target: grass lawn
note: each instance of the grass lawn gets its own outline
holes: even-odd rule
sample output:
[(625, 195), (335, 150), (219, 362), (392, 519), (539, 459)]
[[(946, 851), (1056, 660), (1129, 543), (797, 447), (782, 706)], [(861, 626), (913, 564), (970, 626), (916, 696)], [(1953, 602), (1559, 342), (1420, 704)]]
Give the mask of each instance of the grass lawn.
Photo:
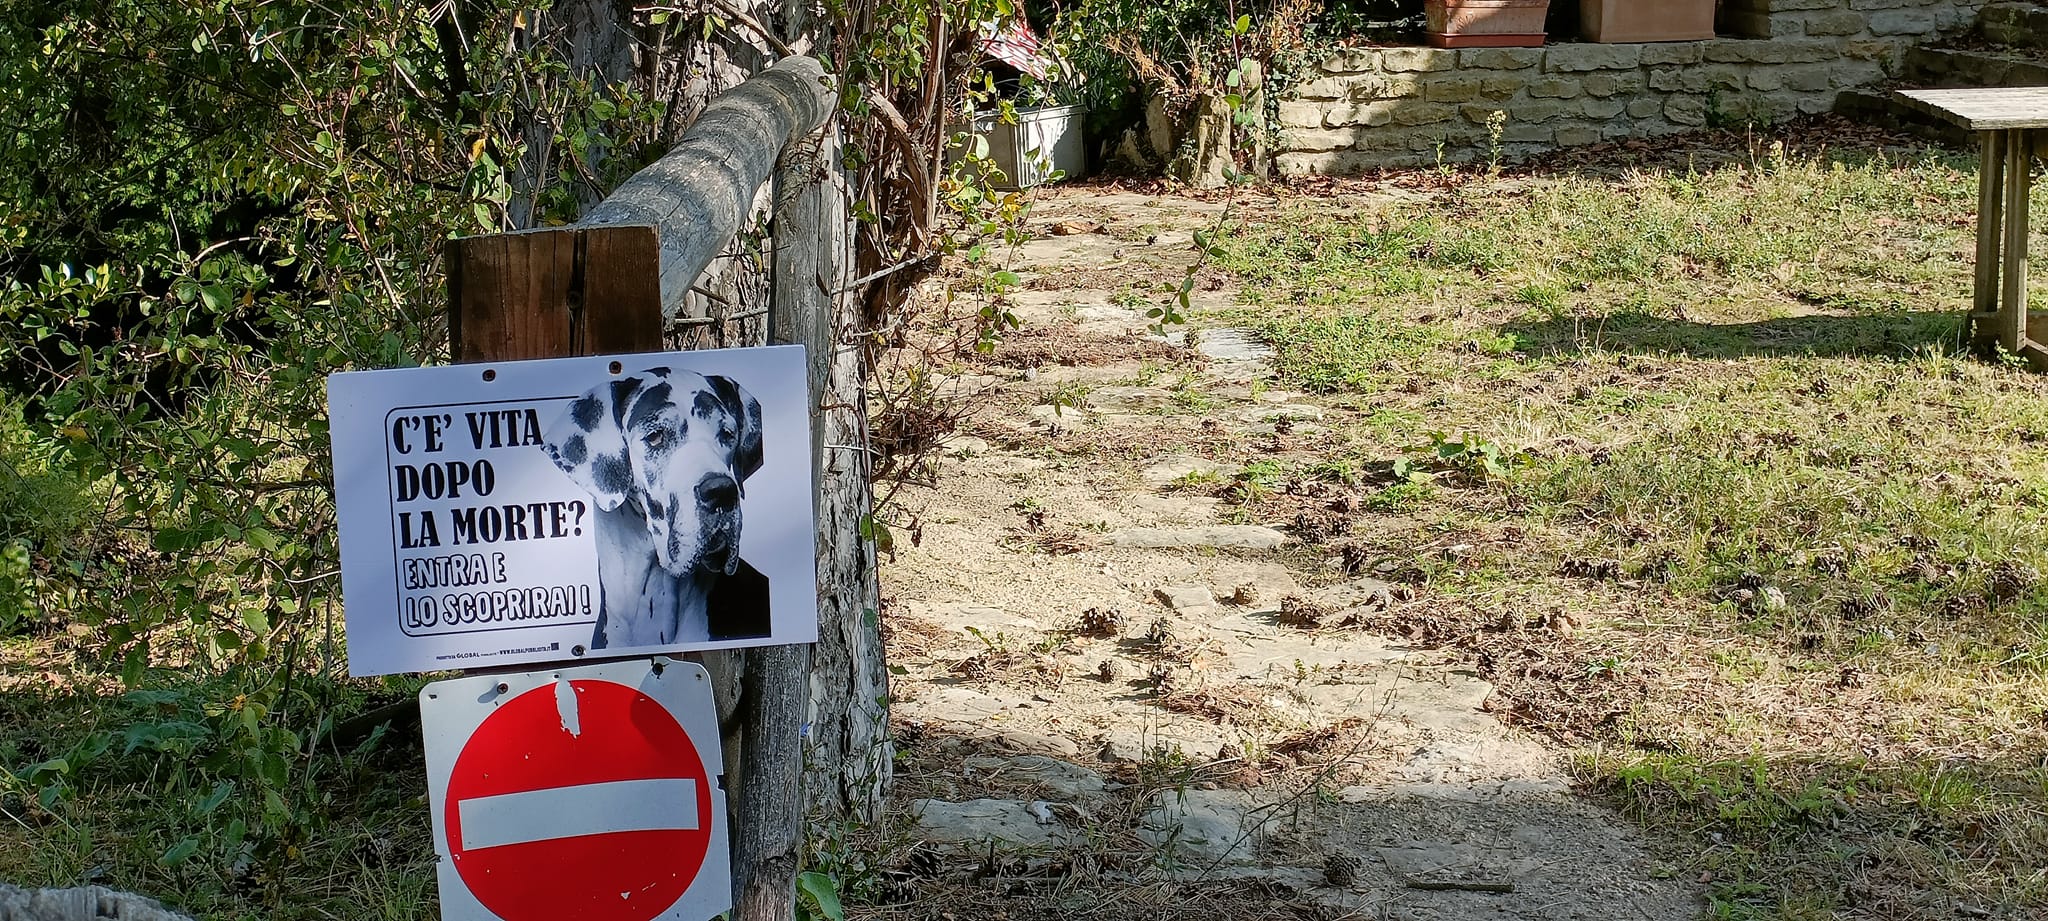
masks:
[(1581, 778), (1668, 840), (1710, 890), (1713, 918), (2043, 917), (2048, 911), (2048, 558), (2048, 377), (1958, 353), (1959, 316), (1970, 296), (1976, 168), (1970, 156), (1850, 143), (1798, 147), (1725, 135), (1695, 148), (1582, 157), (1568, 167), (1489, 176), (1432, 174), (1328, 187), (1246, 213), (1228, 235), (1220, 265), (1244, 283), (1243, 306), (1219, 320), (1256, 328), (1275, 346), (1284, 386), (1324, 394), (1351, 411), (1333, 418), (1353, 452), (1313, 475), (1360, 475), (1381, 486), (1355, 542), (1384, 574), (1423, 585), (1422, 600), (1382, 627), (1467, 655), (1499, 686), (1508, 718), (1574, 746)]

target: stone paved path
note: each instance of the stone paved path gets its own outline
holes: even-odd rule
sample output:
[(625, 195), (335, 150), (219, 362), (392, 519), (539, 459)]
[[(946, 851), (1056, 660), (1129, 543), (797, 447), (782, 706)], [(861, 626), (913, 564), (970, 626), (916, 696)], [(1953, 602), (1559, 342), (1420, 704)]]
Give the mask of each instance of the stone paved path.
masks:
[[(935, 483), (898, 495), (916, 533), (883, 568), (899, 721), (914, 737), (965, 739), (963, 760), (913, 755), (902, 786), (916, 838), (973, 853), (994, 842), (1030, 854), (1107, 846), (1150, 848), (1158, 873), (1180, 880), (1259, 877), (1298, 900), (1359, 917), (1410, 919), (1677, 919), (1699, 914), (1698, 894), (1659, 865), (1623, 819), (1570, 791), (1560, 753), (1487, 713), (1491, 686), (1440, 657), (1366, 630), (1330, 626), (1347, 614), (1398, 608), (1405, 589), (1345, 574), (1333, 547), (1305, 539), (1292, 522), (1245, 520), (1217, 495), (1247, 463), (1310, 461), (1342, 442), (1351, 409), (1288, 391), (1272, 372), (1267, 345), (1228, 322), (1235, 295), (1224, 277), (1203, 274), (1192, 329), (1164, 343), (1147, 336), (1143, 311), (1185, 276), (1192, 230), (1213, 222), (1222, 204), (1076, 190), (1040, 202), (1032, 226), (1101, 231), (1040, 236), (1014, 254), (1024, 287), (1008, 299), (1025, 328), (958, 382), (993, 389), (994, 403), (944, 449)], [(1301, 611), (1321, 612), (1323, 627), (1299, 627)]]

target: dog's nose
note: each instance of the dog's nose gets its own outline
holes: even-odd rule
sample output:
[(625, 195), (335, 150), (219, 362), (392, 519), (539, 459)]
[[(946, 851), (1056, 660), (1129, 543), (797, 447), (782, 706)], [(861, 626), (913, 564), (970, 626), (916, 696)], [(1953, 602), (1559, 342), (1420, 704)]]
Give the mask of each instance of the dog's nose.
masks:
[(700, 505), (706, 508), (719, 509), (736, 507), (739, 500), (739, 490), (737, 482), (730, 476), (722, 473), (717, 473), (705, 476), (697, 486), (696, 491)]

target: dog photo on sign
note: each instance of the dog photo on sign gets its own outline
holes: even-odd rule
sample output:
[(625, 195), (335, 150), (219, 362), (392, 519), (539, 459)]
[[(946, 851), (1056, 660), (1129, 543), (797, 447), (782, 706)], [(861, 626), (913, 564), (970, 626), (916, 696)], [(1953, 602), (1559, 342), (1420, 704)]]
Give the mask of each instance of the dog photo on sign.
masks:
[(657, 367), (605, 381), (583, 393), (543, 432), (543, 449), (555, 465), (592, 496), (601, 605), (590, 649), (615, 649), (766, 637), (771, 631), (769, 580), (740, 556), (747, 479), (762, 467), (765, 455), (761, 403), (731, 377)]

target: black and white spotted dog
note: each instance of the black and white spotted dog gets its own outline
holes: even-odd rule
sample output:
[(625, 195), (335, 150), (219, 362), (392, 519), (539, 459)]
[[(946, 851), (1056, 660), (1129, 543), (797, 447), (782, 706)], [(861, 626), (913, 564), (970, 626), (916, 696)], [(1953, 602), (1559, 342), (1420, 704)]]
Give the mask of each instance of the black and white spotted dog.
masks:
[(760, 402), (728, 377), (654, 368), (600, 385), (581, 395), (543, 435), (544, 447), (555, 463), (593, 496), (602, 605), (591, 649), (619, 648), (767, 636), (770, 632), (767, 579), (739, 557), (744, 483), (764, 463)]

